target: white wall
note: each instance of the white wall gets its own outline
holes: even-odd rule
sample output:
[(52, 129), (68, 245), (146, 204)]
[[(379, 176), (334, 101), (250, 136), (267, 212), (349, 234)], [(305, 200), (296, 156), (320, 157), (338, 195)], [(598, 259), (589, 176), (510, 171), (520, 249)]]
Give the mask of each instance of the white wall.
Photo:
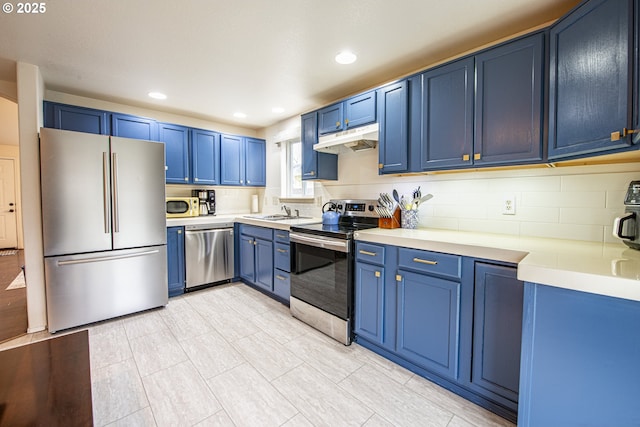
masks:
[[(540, 167), (527, 169), (489, 170), (404, 176), (377, 175), (378, 153), (377, 149), (354, 153), (350, 151), (340, 154), (338, 162), (338, 181), (327, 181), (316, 184), (316, 196), (321, 198), (305, 204), (286, 203), (306, 214), (319, 216), (321, 204), (332, 198), (378, 198), (381, 192), (390, 192), (395, 188), (399, 193), (409, 196), (419, 185), (423, 194), (431, 193), (435, 196), (419, 209), (419, 227), (444, 229), (603, 242), (617, 241), (611, 236), (613, 219), (624, 211), (623, 200), (629, 181), (640, 179), (640, 167), (637, 163), (585, 166)], [(279, 155), (280, 150), (273, 141), (277, 134), (287, 127), (299, 126), (299, 117), (289, 119), (267, 129), (267, 153), (270, 170), (264, 199), (265, 211), (277, 211), (282, 204), (276, 199), (280, 194), (279, 171), (282, 166)], [(502, 215), (503, 199), (507, 194), (516, 196), (516, 216)]]

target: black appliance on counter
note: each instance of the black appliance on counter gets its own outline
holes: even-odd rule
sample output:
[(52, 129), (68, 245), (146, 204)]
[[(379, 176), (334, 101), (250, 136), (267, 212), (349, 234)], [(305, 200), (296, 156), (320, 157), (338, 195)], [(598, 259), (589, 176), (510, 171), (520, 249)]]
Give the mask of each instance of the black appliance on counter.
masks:
[(216, 207), (216, 203), (215, 190), (192, 190), (192, 197), (198, 197), (199, 201), (199, 211), (200, 215), (215, 215)]
[(613, 236), (622, 239), (625, 244), (631, 248), (640, 250), (640, 227), (638, 223), (640, 215), (640, 181), (632, 181), (629, 185), (624, 201), (625, 207), (625, 215), (615, 218), (613, 229)]
[(291, 255), (291, 274), (290, 279), (291, 287), (290, 308), (292, 315), (346, 345), (351, 344), (354, 294), (354, 233), (359, 230), (374, 228), (378, 226), (378, 214), (375, 208), (377, 200), (331, 200), (335, 205), (340, 217), (337, 225), (314, 224), (290, 227)]

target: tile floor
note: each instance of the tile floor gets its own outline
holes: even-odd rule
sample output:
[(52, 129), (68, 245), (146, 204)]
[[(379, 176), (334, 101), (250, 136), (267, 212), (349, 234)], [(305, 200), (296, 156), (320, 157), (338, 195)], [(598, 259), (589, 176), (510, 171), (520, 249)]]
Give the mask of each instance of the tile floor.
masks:
[[(455, 427), (514, 426), (507, 421), (354, 344), (347, 348), (291, 317), (287, 307), (242, 284), (231, 284), (211, 288), (171, 299), (167, 307), (89, 326), (94, 422), (96, 426), (364, 426), (440, 426)], [(49, 333), (44, 332), (26, 336), (0, 345), (0, 350), (49, 337)]]

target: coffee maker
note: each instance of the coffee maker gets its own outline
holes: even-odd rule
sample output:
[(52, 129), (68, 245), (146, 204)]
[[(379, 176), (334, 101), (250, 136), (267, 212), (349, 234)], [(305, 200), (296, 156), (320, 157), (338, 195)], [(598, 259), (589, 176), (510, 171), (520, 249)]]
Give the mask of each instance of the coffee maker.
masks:
[(197, 197), (199, 200), (199, 213), (201, 216), (206, 215), (215, 215), (216, 205), (215, 194), (215, 190), (209, 190), (201, 189), (199, 190), (192, 190), (192, 197)]
[(625, 244), (631, 248), (640, 250), (640, 227), (638, 222), (640, 219), (640, 181), (632, 181), (629, 185), (624, 201), (625, 207), (625, 215), (615, 218), (613, 229), (613, 233), (614, 237), (620, 238)]

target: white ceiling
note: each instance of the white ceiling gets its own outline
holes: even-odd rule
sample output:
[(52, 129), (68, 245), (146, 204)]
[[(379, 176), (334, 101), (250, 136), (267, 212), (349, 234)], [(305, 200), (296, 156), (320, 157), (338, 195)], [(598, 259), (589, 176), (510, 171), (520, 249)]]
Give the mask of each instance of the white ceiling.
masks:
[[(250, 128), (263, 128), (281, 120), (316, 108), (332, 101), (391, 80), (456, 54), (555, 19), (577, 4), (578, 0), (191, 0), (176, 1), (155, 0), (56, 0), (45, 2), (47, 12), (37, 15), (0, 14), (0, 80), (15, 81), (15, 60), (39, 65), (48, 89), (167, 111)], [(345, 47), (354, 50), (360, 59), (353, 65), (338, 65), (332, 58)], [(168, 94), (166, 101), (154, 101), (146, 96), (152, 89)], [(232, 114), (237, 111), (247, 113), (246, 119), (235, 119)], [(276, 106), (284, 108), (284, 113), (276, 114), (271, 111)]]

